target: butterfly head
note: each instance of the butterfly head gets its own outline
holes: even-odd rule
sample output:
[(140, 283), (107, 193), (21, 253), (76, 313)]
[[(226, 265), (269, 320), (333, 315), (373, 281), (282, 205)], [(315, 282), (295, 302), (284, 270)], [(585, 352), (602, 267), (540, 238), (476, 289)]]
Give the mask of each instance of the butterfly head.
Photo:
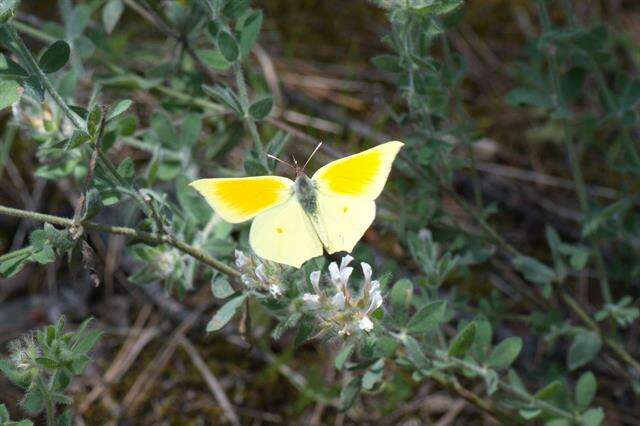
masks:
[(292, 160), (293, 164), (280, 159), (271, 154), (267, 154), (267, 157), (271, 158), (288, 166), (295, 170), (295, 175), (296, 181), (302, 176), (306, 176), (305, 171), (306, 167), (311, 159), (318, 150), (322, 145), (322, 142), (320, 142), (302, 166), (300, 166), (294, 156), (292, 154)]

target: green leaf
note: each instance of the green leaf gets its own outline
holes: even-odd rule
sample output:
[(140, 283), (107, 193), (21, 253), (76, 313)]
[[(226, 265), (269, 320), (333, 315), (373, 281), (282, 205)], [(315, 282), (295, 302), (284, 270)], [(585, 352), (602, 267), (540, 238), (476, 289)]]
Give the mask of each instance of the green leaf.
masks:
[(512, 260), (512, 264), (518, 271), (522, 273), (525, 279), (533, 283), (545, 285), (552, 283), (556, 276), (554, 271), (541, 262), (533, 258), (526, 256), (518, 256)]
[(249, 108), (249, 112), (251, 116), (254, 120), (262, 120), (268, 116), (273, 106), (273, 98), (270, 96), (268, 96), (259, 100), (252, 104)]
[(450, 346), (448, 353), (449, 356), (458, 357), (463, 357), (467, 352), (470, 348), (474, 341), (475, 337), (476, 326), (474, 322), (471, 322), (464, 327), (453, 340)]
[(596, 394), (597, 390), (597, 382), (595, 377), (592, 372), (588, 371), (581, 375), (576, 385), (575, 392), (575, 400), (577, 405), (580, 410), (584, 410), (590, 405), (594, 398)]
[(102, 331), (96, 330), (92, 330), (83, 334), (83, 335), (73, 349), (74, 354), (86, 354), (92, 349), (102, 336)]
[(211, 285), (213, 295), (218, 298), (224, 299), (230, 296), (235, 292), (231, 285), (226, 277), (220, 276), (216, 276)]
[(575, 336), (570, 346), (567, 356), (567, 367), (572, 371), (588, 363), (597, 355), (600, 350), (602, 343), (600, 336), (597, 333), (589, 331), (582, 331)]
[(595, 233), (609, 220), (619, 220), (633, 204), (629, 198), (624, 198), (601, 210), (595, 214), (587, 216), (582, 229), (582, 237), (588, 237)]
[(20, 402), (25, 411), (31, 415), (37, 414), (43, 410), (45, 401), (42, 392), (36, 387), (32, 386), (25, 394), (24, 399)]
[(95, 105), (91, 110), (88, 115), (87, 120), (87, 129), (88, 133), (92, 136), (96, 136), (98, 134), (102, 118), (103, 112), (102, 114), (102, 109), (99, 105)]
[(347, 343), (342, 347), (340, 351), (337, 355), (334, 361), (334, 365), (337, 370), (341, 370), (348, 359), (349, 359), (355, 348), (355, 345), (352, 343)]
[(416, 339), (411, 336), (407, 335), (401, 340), (406, 350), (408, 358), (414, 365), (418, 369), (426, 369), (430, 367), (430, 363), (425, 354), (419, 343)]
[(54, 73), (62, 68), (68, 62), (70, 55), (70, 48), (66, 41), (58, 40), (48, 47), (40, 59), (39, 64), (40, 68), (46, 73)]
[(208, 94), (223, 103), (234, 111), (240, 116), (244, 115), (242, 106), (236, 94), (230, 88), (219, 85), (214, 86), (210, 86), (204, 85), (203, 90)]
[(202, 119), (199, 115), (195, 114), (188, 114), (184, 119), (180, 127), (179, 141), (181, 148), (190, 148), (196, 145), (202, 130)]
[(411, 281), (405, 278), (400, 280), (395, 283), (391, 291), (390, 295), (391, 303), (395, 313), (406, 313), (411, 305), (413, 294), (413, 285)]
[(581, 419), (581, 425), (586, 426), (599, 426), (605, 418), (604, 411), (600, 408), (594, 408), (589, 410), (582, 414)]
[(237, 44), (234, 38), (228, 33), (228, 32), (224, 31), (219, 34), (218, 39), (218, 46), (220, 51), (225, 59), (229, 62), (234, 62), (238, 59), (239, 53), (239, 49)]
[(240, 30), (240, 51), (243, 56), (249, 53), (252, 47), (258, 38), (262, 25), (263, 19), (263, 15), (261, 11), (254, 11), (245, 19), (242, 27)]
[(521, 337), (509, 337), (501, 342), (495, 347), (490, 356), (488, 362), (489, 366), (496, 369), (500, 369), (508, 367), (518, 356), (522, 348), (523, 343)]
[(0, 0), (0, 24), (4, 24), (14, 17), (16, 8), (17, 8), (21, 0)]
[(34, 98), (38, 102), (42, 103), (44, 100), (44, 93), (45, 95), (44, 86), (40, 79), (37, 75), (33, 75), (25, 79), (22, 83), (24, 88), (28, 95)]
[(106, 121), (110, 121), (116, 118), (125, 112), (130, 108), (133, 103), (134, 102), (128, 99), (120, 101), (108, 110)]
[(398, 56), (386, 54), (381, 54), (383, 55), (378, 55), (372, 58), (371, 60), (376, 67), (384, 71), (395, 73), (398, 73), (402, 71), (402, 67), (400, 65), (400, 59)]
[(29, 262), (32, 252), (31, 246), (26, 248), (7, 253), (0, 257), (0, 277), (5, 278), (9, 278), (20, 272), (25, 265)]
[(38, 357), (37, 359), (36, 357), (36, 362), (41, 366), (47, 369), (52, 370), (56, 369), (59, 365), (57, 362), (49, 358), (45, 357)]
[(551, 226), (547, 225), (545, 229), (546, 238), (552, 253), (554, 264), (554, 268), (559, 282), (563, 281), (566, 275), (566, 266), (561, 256), (560, 248), (561, 246), (561, 241), (559, 236), (555, 229)]
[(215, 70), (220, 71), (225, 71), (229, 69), (232, 64), (228, 61), (225, 58), (220, 51), (216, 50), (208, 49), (201, 49), (196, 51), (197, 56), (209, 67)]
[(246, 294), (243, 294), (230, 300), (221, 307), (216, 313), (213, 317), (208, 324), (206, 328), (207, 332), (217, 331), (223, 328), (231, 319), (234, 315), (239, 306), (243, 303), (247, 296)]
[(0, 80), (0, 110), (10, 106), (19, 101), (22, 94), (23, 90), (20, 85), (16, 82), (12, 80)]
[(31, 256), (31, 260), (40, 264), (46, 264), (51, 263), (55, 260), (56, 256), (54, 251), (51, 246), (47, 245), (40, 249), (33, 252)]
[(124, 5), (122, 0), (109, 0), (102, 10), (102, 22), (104, 27), (107, 34), (110, 34), (113, 30), (122, 16), (124, 9)]
[(436, 301), (428, 304), (420, 309), (410, 320), (407, 326), (408, 333), (423, 333), (437, 327), (442, 323), (446, 309), (447, 304), (446, 301)]
[(8, 411), (4, 403), (0, 403), (0, 425), (10, 420), (10, 416)]
[(76, 129), (66, 143), (64, 149), (67, 150), (76, 148), (82, 145), (91, 140), (91, 136), (86, 132), (80, 129)]
[(223, 15), (231, 20), (235, 20), (242, 16), (250, 6), (250, 0), (235, 0), (227, 2), (223, 9)]
[(359, 394), (361, 389), (362, 379), (360, 376), (356, 376), (341, 390), (339, 401), (339, 410), (343, 412), (347, 410), (352, 407), (355, 402), (357, 397)]
[(14, 78), (23, 78), (28, 77), (27, 71), (9, 57), (8, 57), (0, 53), (0, 75), (5, 77)]
[(73, 422), (73, 412), (70, 410), (72, 409), (68, 409), (64, 411), (62, 415), (58, 417), (57, 422), (57, 426), (71, 426)]
[(518, 88), (509, 92), (506, 97), (506, 102), (511, 105), (515, 106), (520, 105), (528, 105), (546, 108), (551, 108), (554, 104), (550, 97), (546, 94), (542, 92), (530, 89), (522, 88)]
[(552, 398), (559, 393), (562, 387), (560, 381), (556, 380), (547, 385), (541, 389), (534, 395), (536, 399), (547, 400)]

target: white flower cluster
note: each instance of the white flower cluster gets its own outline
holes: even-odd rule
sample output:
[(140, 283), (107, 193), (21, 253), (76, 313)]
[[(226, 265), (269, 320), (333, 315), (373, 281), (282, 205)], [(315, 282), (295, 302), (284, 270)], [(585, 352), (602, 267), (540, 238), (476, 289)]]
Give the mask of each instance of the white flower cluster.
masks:
[(307, 293), (303, 294), (302, 299), (306, 307), (314, 311), (322, 321), (328, 324), (338, 325), (340, 335), (349, 335), (353, 332), (358, 330), (369, 332), (373, 330), (374, 324), (369, 316), (383, 304), (379, 281), (371, 279), (373, 270), (369, 264), (362, 262), (361, 266), (364, 277), (364, 283), (360, 297), (353, 297), (349, 289), (348, 282), (353, 270), (349, 265), (354, 258), (348, 255), (342, 258), (339, 268), (336, 262), (332, 262), (329, 266), (330, 280), (336, 290), (332, 297), (328, 295), (320, 288), (321, 271), (315, 271), (310, 274), (310, 280), (313, 286), (315, 294)]
[(261, 290), (266, 291), (268, 295), (275, 298), (281, 296), (283, 292), (281, 281), (281, 267), (270, 262), (268, 264), (246, 255), (241, 251), (235, 249), (235, 265), (242, 273), (241, 279), (244, 285), (253, 290)]

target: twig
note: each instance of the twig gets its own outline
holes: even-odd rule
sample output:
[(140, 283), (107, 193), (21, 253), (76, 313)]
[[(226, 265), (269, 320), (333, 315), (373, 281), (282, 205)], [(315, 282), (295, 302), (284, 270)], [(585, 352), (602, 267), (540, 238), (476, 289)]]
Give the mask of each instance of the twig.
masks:
[(236, 413), (221, 384), (220, 383), (210, 370), (202, 358), (199, 353), (186, 336), (183, 335), (179, 337), (180, 345), (186, 350), (192, 361), (203, 377), (209, 388), (223, 410), (225, 415), (231, 424), (236, 425), (240, 425), (240, 421)]
[[(193, 257), (205, 264), (233, 278), (240, 278), (240, 272), (220, 261), (210, 256), (200, 249), (194, 247), (178, 239), (173, 239), (166, 235), (149, 233), (126, 227), (107, 225), (88, 221), (82, 223), (84, 228), (95, 231), (132, 237), (149, 243), (160, 244), (168, 244)], [(17, 209), (0, 205), (0, 214), (26, 219), (49, 223), (65, 227), (71, 227), (75, 223), (72, 219), (46, 214)]]

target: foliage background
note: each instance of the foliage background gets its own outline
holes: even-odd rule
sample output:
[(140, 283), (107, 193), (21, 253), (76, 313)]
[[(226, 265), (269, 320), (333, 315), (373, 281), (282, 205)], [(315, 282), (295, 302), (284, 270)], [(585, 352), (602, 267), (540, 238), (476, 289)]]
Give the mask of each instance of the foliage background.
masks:
[[(640, 7), (629, 1), (475, 1), (442, 16), (456, 1), (379, 2), (383, 5), (358, 1), (265, 1), (252, 4), (264, 17), (258, 44), (242, 60), (242, 76), (218, 53), (224, 50), (202, 11), (188, 15), (197, 2), (93, 1), (23, 1), (13, 24), (34, 54), (62, 37), (72, 45), (69, 63), (50, 77), (69, 104), (127, 110), (107, 124), (102, 151), (87, 192), (84, 181), (94, 153), (88, 140), (101, 139), (98, 111), (86, 137), (69, 138), (71, 125), (48, 96), (44, 111), (27, 87), (19, 108), (3, 108), (1, 205), (173, 236), (232, 266), (234, 248), (246, 250), (247, 226), (232, 228), (216, 220), (185, 184), (196, 177), (260, 174), (273, 167), (260, 152), (259, 139), (267, 151), (304, 158), (319, 139), (326, 145), (313, 166), (394, 138), (408, 142), (379, 204), (378, 219), (353, 256), (371, 264), (382, 285), (387, 305), (374, 316), (381, 339), (384, 327), (398, 332), (424, 307), (446, 299), (448, 309), (435, 330), (420, 331), (415, 345), (402, 337), (391, 355), (368, 356), (367, 336), (357, 333), (348, 340), (334, 332), (300, 345), (304, 319), (285, 331), (292, 317), (268, 303), (259, 291), (237, 308), (237, 316), (221, 332), (205, 333), (209, 320), (232, 292), (222, 277), (167, 243), (158, 245), (86, 227), (84, 235), (73, 223), (57, 227), (72, 229), (58, 244), (50, 242), (60, 235), (36, 222), (0, 215), (2, 254), (29, 247), (15, 276), (5, 256), (0, 288), (2, 345), (34, 328), (57, 320), (62, 312), (75, 324), (92, 315), (104, 334), (84, 375), (72, 381), (73, 410), (87, 425), (125, 418), (133, 424), (222, 422), (231, 409), (244, 422), (480, 424), (495, 421), (599, 424), (633, 424), (638, 415), (638, 229), (638, 130)], [(522, 349), (511, 370), (496, 368), (505, 385), (517, 388), (513, 370), (533, 396), (531, 400), (509, 393), (490, 372), (439, 358), (447, 352), (486, 367), (491, 347), (513, 336), (522, 338)], [(24, 416), (19, 388), (0, 378), (0, 397), (16, 419)], [(305, 286), (308, 273), (323, 266), (318, 261), (298, 275), (272, 273), (285, 286)], [(257, 103), (248, 118), (234, 112), (228, 89)], [(472, 356), (459, 346), (467, 324), (474, 324)], [(355, 378), (366, 375), (372, 386), (350, 400)], [(544, 407), (546, 402), (571, 414), (563, 421)], [(270, 102), (259, 104), (270, 93), (275, 105), (267, 119), (262, 113)], [(337, 353), (356, 346), (345, 368)], [(590, 380), (589, 370), (598, 383), (595, 398), (588, 398)], [(122, 180), (115, 182), (107, 163), (111, 160)], [(4, 45), (4, 55), (20, 62)], [(223, 408), (221, 391), (232, 406)], [(78, 248), (67, 256), (67, 243)]]

